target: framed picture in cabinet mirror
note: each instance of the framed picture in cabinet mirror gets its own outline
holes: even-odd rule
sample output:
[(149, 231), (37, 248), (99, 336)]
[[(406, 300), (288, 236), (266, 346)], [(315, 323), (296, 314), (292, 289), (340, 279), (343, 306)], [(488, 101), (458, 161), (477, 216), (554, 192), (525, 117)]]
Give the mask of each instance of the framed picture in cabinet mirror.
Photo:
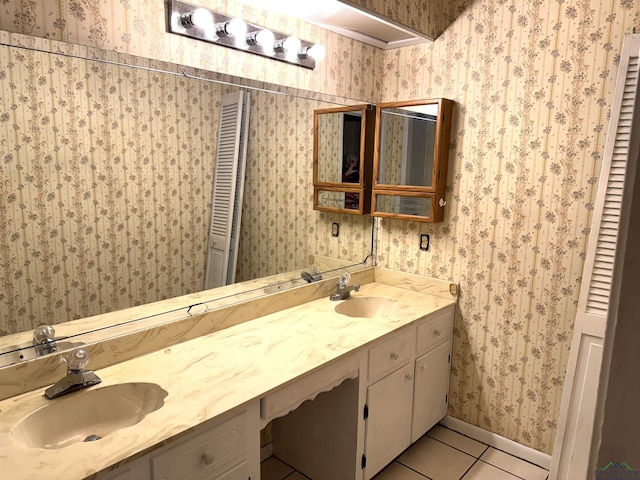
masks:
[(426, 222), (443, 221), (445, 201), (444, 196), (445, 191), (453, 101), (446, 99), (426, 100), (384, 103), (376, 105), (376, 113), (373, 170), (372, 212), (374, 216), (400, 218)]
[(314, 194), (314, 209), (324, 211), (355, 214), (365, 214), (370, 213), (375, 114), (373, 105), (364, 105), (314, 110), (314, 157), (313, 172)]

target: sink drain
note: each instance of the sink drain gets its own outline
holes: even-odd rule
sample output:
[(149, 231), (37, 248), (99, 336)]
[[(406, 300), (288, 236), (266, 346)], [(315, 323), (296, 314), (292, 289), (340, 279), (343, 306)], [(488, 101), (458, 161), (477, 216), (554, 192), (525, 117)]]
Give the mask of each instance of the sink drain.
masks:
[(94, 434), (87, 436), (84, 440), (84, 442), (91, 442), (96, 441), (101, 439), (103, 437)]

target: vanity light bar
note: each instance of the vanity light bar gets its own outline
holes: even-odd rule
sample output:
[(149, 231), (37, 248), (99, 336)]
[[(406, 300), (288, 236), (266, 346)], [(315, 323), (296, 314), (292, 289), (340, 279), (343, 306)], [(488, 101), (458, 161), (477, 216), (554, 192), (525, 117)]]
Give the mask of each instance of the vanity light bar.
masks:
[(320, 61), (326, 56), (326, 49), (321, 45), (312, 43), (278, 32), (272, 31), (260, 26), (248, 23), (239, 18), (235, 18), (213, 11), (204, 8), (192, 6), (177, 0), (169, 0), (168, 5), (168, 32), (174, 33), (218, 45), (232, 48), (271, 58), (315, 70), (316, 61)]

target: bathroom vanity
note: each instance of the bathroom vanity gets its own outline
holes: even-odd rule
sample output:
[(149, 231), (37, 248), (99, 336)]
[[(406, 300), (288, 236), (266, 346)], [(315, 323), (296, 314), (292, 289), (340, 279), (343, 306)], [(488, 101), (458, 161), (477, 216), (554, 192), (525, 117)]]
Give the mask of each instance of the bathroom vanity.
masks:
[[(114, 430), (98, 441), (72, 443), (62, 447), (38, 445), (39, 434), (35, 431), (28, 446), (16, 440), (16, 425), (33, 412), (64, 399), (46, 400), (41, 389), (0, 401), (0, 470), (17, 480), (46, 475), (51, 478), (117, 480), (199, 479), (252, 480), (260, 479), (260, 430), (271, 423), (273, 453), (314, 480), (369, 479), (446, 415), (452, 334), (457, 288), (456, 284), (375, 268), (374, 281), (363, 285), (350, 299), (334, 302), (326, 296), (96, 371), (104, 382), (90, 389), (70, 394), (69, 398), (114, 385), (136, 382), (158, 384), (166, 393), (162, 406), (131, 426)], [(275, 295), (295, 295), (294, 290)]]

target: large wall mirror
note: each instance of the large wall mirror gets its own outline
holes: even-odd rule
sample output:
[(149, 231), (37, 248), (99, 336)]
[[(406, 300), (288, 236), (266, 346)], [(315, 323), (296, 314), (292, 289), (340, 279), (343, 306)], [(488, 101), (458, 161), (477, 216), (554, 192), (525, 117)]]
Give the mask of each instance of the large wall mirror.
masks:
[[(274, 283), (299, 285), (317, 277), (301, 278), (301, 272), (316, 268), (314, 275), (338, 266), (362, 263), (371, 251), (371, 217), (340, 216), (341, 238), (331, 237), (331, 225), (337, 214), (313, 211), (312, 144), (314, 110), (363, 102), (347, 99), (326, 98), (311, 92), (291, 91), (247, 81), (228, 78), (110, 52), (95, 53), (101, 60), (0, 44), (0, 299), (0, 337), (29, 332), (43, 323), (58, 326), (74, 320), (198, 292), (203, 290), (221, 95), (244, 87), (251, 96), (245, 183), (236, 279), (247, 284), (246, 289), (256, 288), (254, 280), (274, 276)], [(212, 300), (220, 293), (210, 290)]]

